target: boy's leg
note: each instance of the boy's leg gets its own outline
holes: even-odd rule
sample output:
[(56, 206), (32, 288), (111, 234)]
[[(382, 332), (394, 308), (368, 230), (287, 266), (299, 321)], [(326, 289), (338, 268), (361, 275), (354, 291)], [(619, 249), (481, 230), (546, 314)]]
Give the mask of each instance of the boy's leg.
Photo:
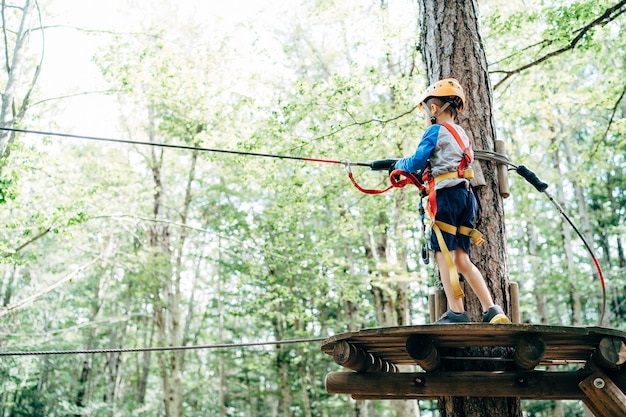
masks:
[(453, 257), (458, 270), (469, 284), (481, 303), (482, 311), (486, 311), (494, 305), (493, 299), (482, 275), (478, 269), (471, 261), (468, 254), (462, 249), (460, 248), (454, 251), (455, 253)]
[(510, 323), (510, 319), (506, 316), (500, 306), (495, 305), (492, 298), (483, 276), (477, 268), (471, 261), (467, 253), (460, 248), (455, 251), (455, 263), (459, 272), (463, 275), (472, 288), (481, 303), (483, 314), (483, 322), (495, 324), (503, 324)]

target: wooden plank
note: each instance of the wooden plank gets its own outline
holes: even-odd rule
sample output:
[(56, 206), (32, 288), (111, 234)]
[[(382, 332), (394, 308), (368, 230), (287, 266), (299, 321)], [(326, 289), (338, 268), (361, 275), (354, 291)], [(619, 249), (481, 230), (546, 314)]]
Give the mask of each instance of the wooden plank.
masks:
[(590, 409), (596, 417), (603, 417), (626, 416), (626, 395), (624, 394), (625, 386), (620, 387), (602, 372), (595, 372), (582, 380), (579, 385), (581, 390), (585, 393), (586, 397), (583, 401)]
[[(512, 397), (524, 399), (570, 399), (575, 400), (588, 398), (578, 385), (592, 374), (588, 372), (579, 371), (569, 372), (545, 372), (541, 371), (525, 372), (507, 372), (467, 371), (465, 372), (435, 372), (375, 373), (331, 372), (326, 376), (325, 383), (327, 391), (332, 394), (349, 394), (356, 399), (432, 399), (445, 396), (460, 397)], [(626, 389), (626, 376), (622, 375), (615, 376), (612, 383), (620, 390)]]

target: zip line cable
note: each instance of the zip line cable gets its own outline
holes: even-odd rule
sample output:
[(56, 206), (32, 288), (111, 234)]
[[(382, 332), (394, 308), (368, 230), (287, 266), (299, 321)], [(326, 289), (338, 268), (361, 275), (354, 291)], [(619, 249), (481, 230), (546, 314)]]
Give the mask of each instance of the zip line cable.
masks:
[(190, 150), (217, 153), (238, 155), (282, 159), (337, 164), (363, 166), (370, 167), (371, 163), (358, 162), (354, 163), (353, 162), (337, 160), (316, 158), (291, 156), (243, 151), (228, 150), (215, 148), (210, 148), (187, 145), (170, 144), (112, 138), (78, 135), (64, 133), (40, 131), (14, 128), (0, 127), (0, 130), (22, 133), (51, 136), (109, 142), (166, 148)]
[(119, 348), (97, 349), (73, 350), (54, 350), (32, 351), (0, 351), (0, 357), (5, 356), (31, 356), (54, 355), (96, 354), (111, 353), (126, 353), (145, 352), (168, 351), (194, 350), (207, 349), (222, 349), (261, 346), (309, 343), (324, 341), (326, 338), (318, 337), (316, 338), (294, 339), (264, 342), (250, 342), (227, 344), (199, 345), (159, 347), (137, 348)]
[(602, 292), (602, 302), (600, 310), (600, 314), (598, 322), (598, 326), (602, 326), (606, 310), (606, 288), (605, 279), (599, 262), (590, 244), (589, 244), (584, 236), (575, 225), (571, 219), (560, 205), (547, 190), (548, 184), (540, 180), (535, 173), (523, 165), (516, 166), (510, 162), (506, 163), (513, 167), (517, 173), (521, 176), (528, 182), (535, 187), (536, 190), (544, 194), (573, 229), (582, 242), (590, 257), (596, 269), (600, 283)]
[[(0, 130), (19, 133), (33, 134), (108, 142), (190, 150), (217, 153), (279, 159), (336, 164), (345, 166), (349, 177), (356, 188), (367, 194), (381, 194), (395, 187), (402, 187), (413, 181), (411, 177), (398, 182), (392, 181), (392, 185), (380, 190), (370, 190), (362, 188), (353, 177), (350, 166), (360, 166), (373, 168), (373, 162), (356, 162), (328, 159), (282, 155), (201, 147), (186, 145), (179, 145), (139, 141), (53, 132), (14, 128), (0, 127)], [(474, 150), (475, 158), (483, 160), (487, 160), (512, 167), (515, 171), (540, 192), (544, 194), (570, 225), (580, 239), (591, 258), (598, 274), (602, 290), (602, 300), (601, 311), (598, 325), (602, 326), (606, 309), (606, 292), (604, 275), (593, 249), (560, 205), (547, 190), (548, 185), (539, 179), (535, 173), (523, 165), (514, 165), (506, 155), (484, 150)], [(407, 176), (415, 177), (412, 173)]]

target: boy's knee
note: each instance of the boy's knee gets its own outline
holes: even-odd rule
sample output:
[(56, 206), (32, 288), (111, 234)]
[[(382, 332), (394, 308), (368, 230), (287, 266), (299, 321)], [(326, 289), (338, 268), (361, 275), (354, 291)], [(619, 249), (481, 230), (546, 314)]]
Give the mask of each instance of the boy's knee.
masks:
[(459, 271), (467, 270), (474, 267), (474, 265), (471, 261), (468, 254), (464, 251), (462, 250), (458, 250), (455, 259), (455, 263)]

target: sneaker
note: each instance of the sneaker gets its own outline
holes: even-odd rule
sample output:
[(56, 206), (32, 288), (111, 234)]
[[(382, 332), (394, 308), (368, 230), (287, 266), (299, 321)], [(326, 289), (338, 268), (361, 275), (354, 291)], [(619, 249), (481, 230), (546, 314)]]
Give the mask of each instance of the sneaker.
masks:
[(509, 318), (505, 315), (501, 307), (496, 304), (488, 309), (488, 311), (482, 314), (483, 318), (483, 323), (498, 324), (509, 324), (510, 322)]
[(465, 311), (461, 313), (456, 313), (451, 310), (447, 310), (436, 322), (435, 320), (434, 324), (450, 324), (463, 323), (467, 323), (471, 322), (469, 315)]

